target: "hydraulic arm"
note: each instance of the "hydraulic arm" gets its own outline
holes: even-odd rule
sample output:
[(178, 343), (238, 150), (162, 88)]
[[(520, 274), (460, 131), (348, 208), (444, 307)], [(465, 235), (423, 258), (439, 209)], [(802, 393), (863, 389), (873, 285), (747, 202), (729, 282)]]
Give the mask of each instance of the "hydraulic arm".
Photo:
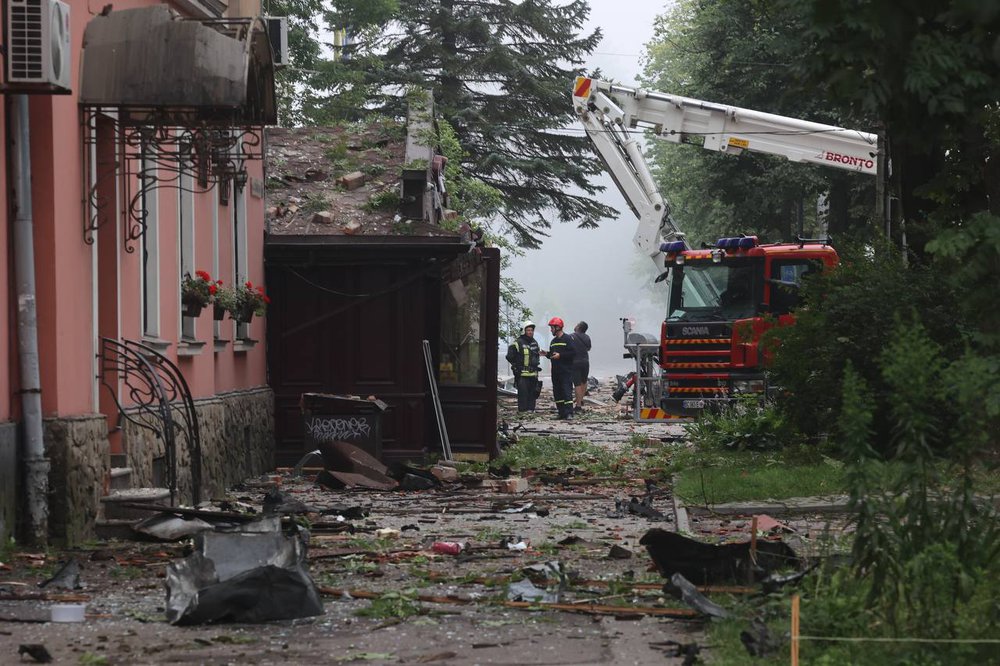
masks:
[(636, 136), (640, 130), (648, 130), (658, 138), (676, 143), (693, 143), (699, 136), (705, 149), (731, 154), (747, 150), (783, 156), (793, 161), (807, 162), (875, 175), (877, 138), (874, 134), (673, 95), (620, 86), (596, 79), (577, 77), (573, 95), (574, 108), (595, 148), (640, 222), (633, 241), (643, 253), (653, 259), (659, 271), (663, 269), (662, 243), (683, 240), (683, 234), (671, 217), (669, 204), (659, 193)]

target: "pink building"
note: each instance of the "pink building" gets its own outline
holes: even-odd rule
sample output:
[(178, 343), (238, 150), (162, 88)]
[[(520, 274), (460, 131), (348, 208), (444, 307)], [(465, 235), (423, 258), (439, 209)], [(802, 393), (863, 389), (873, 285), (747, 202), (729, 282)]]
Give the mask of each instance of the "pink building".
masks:
[[(184, 274), (202, 270), (229, 283), (263, 283), (263, 126), (275, 122), (273, 63), (265, 22), (253, 19), (260, 9), (236, 0), (125, 1), (107, 7), (69, 0), (67, 56), (62, 95), (12, 81), (13, 54), (7, 63), (2, 128), (9, 128), (19, 95), (27, 92), (39, 382), (48, 483), (48, 534), (52, 539), (77, 542), (91, 536), (102, 510), (101, 498), (116, 488), (159, 487), (158, 501), (190, 502), (208, 498), (224, 486), (271, 468), (273, 447), (273, 399), (266, 385), (263, 319), (238, 324), (230, 317), (216, 322), (211, 305), (196, 317), (182, 316), (180, 284)], [(0, 330), (0, 391), (7, 399), (0, 401), (0, 536), (38, 528), (25, 475), (25, 445), (17, 431), (31, 431), (22, 414), (18, 343), (18, 304), (27, 300), (13, 277), (20, 257), (9, 232), (0, 255), (0, 314), (7, 322)], [(0, 161), (9, 229), (25, 208), (17, 206), (18, 175)], [(50, 0), (8, 0), (8, 14), (17, 3), (58, 11)], [(19, 137), (2, 129), (4, 145), (16, 152)]]

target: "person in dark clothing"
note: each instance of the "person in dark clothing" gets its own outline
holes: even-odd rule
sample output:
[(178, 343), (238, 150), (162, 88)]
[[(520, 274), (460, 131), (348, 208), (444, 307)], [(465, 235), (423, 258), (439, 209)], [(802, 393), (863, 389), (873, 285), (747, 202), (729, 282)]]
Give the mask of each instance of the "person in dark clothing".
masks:
[(553, 395), (558, 413), (557, 419), (571, 419), (573, 414), (573, 376), (572, 372), (574, 355), (571, 337), (563, 332), (564, 321), (560, 318), (554, 317), (549, 322), (550, 330), (553, 336), (546, 354), (551, 363), (551, 374), (553, 389)]
[(535, 410), (538, 391), (538, 377), (540, 366), (540, 352), (538, 344), (533, 337), (536, 326), (532, 321), (525, 321), (522, 325), (522, 334), (509, 347), (505, 358), (510, 364), (515, 377), (518, 401), (518, 412), (527, 412)]
[(590, 337), (587, 333), (588, 327), (586, 322), (581, 321), (577, 324), (571, 337), (573, 342), (574, 355), (573, 366), (574, 400), (574, 412), (579, 413), (583, 411), (583, 399), (586, 393), (589, 374), (589, 353), (592, 345)]

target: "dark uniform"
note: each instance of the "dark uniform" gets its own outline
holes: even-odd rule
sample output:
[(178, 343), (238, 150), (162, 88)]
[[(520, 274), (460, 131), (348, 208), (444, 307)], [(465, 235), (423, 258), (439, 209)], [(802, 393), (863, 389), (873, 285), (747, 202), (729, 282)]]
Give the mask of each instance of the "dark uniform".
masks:
[(538, 377), (540, 366), (539, 346), (533, 337), (522, 334), (517, 340), (508, 347), (506, 359), (512, 367), (516, 380), (519, 412), (534, 411), (536, 406)]
[[(571, 336), (563, 333), (551, 340), (548, 352), (551, 363), (551, 375), (553, 387), (553, 394), (558, 412), (558, 418), (563, 419), (572, 418), (574, 402), (573, 389), (573, 369), (574, 351)], [(550, 359), (553, 353), (559, 353), (559, 359)]]

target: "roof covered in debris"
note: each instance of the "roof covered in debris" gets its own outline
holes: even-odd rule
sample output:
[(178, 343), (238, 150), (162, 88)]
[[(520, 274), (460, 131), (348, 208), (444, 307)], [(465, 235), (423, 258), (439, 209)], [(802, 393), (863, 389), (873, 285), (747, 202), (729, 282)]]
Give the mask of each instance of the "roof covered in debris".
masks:
[(395, 121), (381, 119), (364, 123), (348, 123), (325, 127), (271, 128), (267, 129), (266, 192), (269, 233), (282, 235), (439, 236), (453, 237), (458, 235), (427, 222), (403, 220), (398, 214), (406, 141), (406, 125)]

